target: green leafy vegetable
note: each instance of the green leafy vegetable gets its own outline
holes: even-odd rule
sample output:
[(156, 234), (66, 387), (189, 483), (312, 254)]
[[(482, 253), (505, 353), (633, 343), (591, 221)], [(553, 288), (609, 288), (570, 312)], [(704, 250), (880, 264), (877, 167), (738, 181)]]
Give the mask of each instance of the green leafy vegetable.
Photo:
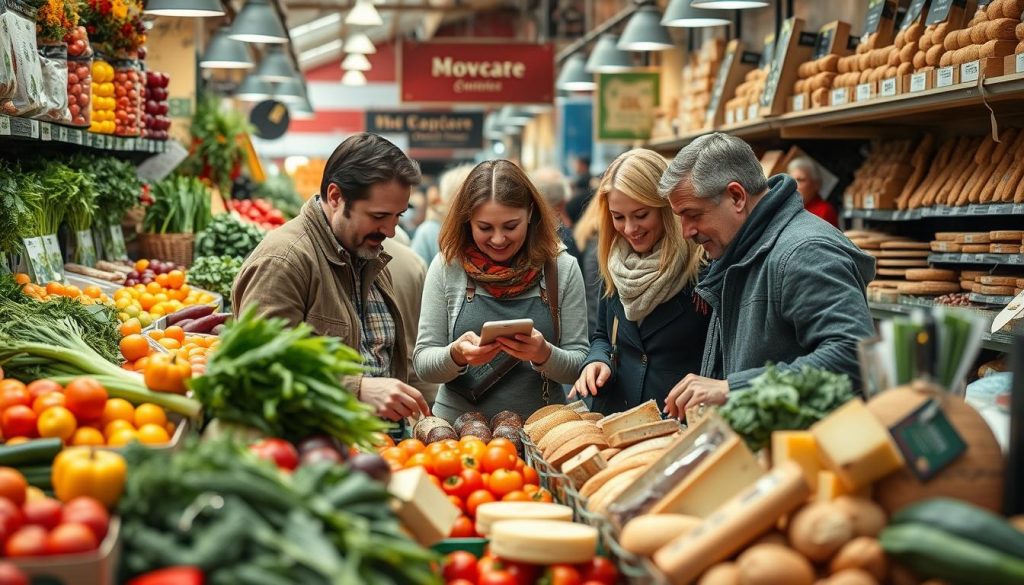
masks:
[(763, 374), (753, 379), (748, 389), (730, 394), (728, 402), (719, 412), (737, 433), (741, 435), (752, 450), (757, 451), (769, 445), (771, 432), (778, 430), (801, 430), (806, 429), (855, 396), (848, 376), (806, 366), (799, 371), (783, 371), (770, 364)]
[(206, 256), (197, 258), (189, 269), (187, 274), (188, 284), (220, 294), (224, 298), (225, 305), (230, 306), (231, 302), (231, 292), (234, 280), (243, 265), (243, 259), (232, 256)]
[(243, 221), (231, 213), (224, 213), (216, 216), (203, 233), (198, 236), (195, 247), (195, 255), (200, 256), (231, 256), (241, 258), (247, 257), (263, 239), (265, 235), (264, 231), (254, 224)]
[(181, 233), (191, 234), (203, 231), (211, 221), (211, 193), (199, 179), (192, 177), (172, 176), (161, 181), (153, 186), (152, 193), (154, 203), (147, 209), (143, 224), (144, 232), (160, 234)]
[(439, 556), (407, 539), (389, 505), (390, 497), (383, 485), (345, 466), (326, 463), (300, 466), (292, 475), (281, 474), (271, 463), (260, 460), (228, 436), (204, 441), (188, 440), (177, 453), (161, 452), (134, 445), (125, 449), (130, 471), (118, 509), (123, 530), (122, 578), (168, 566), (189, 565), (201, 567), (211, 584), (270, 583), (316, 585), (366, 583), (440, 584), (430, 566)]
[(335, 338), (314, 336), (310, 327), (303, 322), (293, 329), (287, 328), (284, 320), (259, 318), (255, 307), (249, 306), (241, 316), (228, 326), (220, 338), (220, 345), (210, 358), (205, 375), (191, 380), (191, 387), (210, 417), (254, 427), (270, 435), (299, 440), (311, 435), (327, 433), (351, 445), (371, 446), (373, 433), (386, 430), (388, 425), (374, 415), (373, 409), (341, 386), (341, 377), (361, 372), (360, 355)]
[(13, 253), (20, 248), (20, 237), (25, 225), (29, 224), (32, 220), (31, 210), (21, 193), (18, 177), (18, 171), (12, 166), (0, 162), (0, 253)]
[(199, 100), (190, 127), (194, 145), (188, 158), (179, 168), (180, 173), (209, 178), (225, 197), (229, 197), (231, 192), (232, 175), (243, 160), (245, 152), (242, 141), (251, 129), (244, 114), (237, 110), (221, 106), (221, 98), (208, 93)]
[(88, 171), (92, 178), (93, 186), (96, 192), (96, 210), (94, 221), (103, 226), (119, 225), (125, 213), (138, 204), (142, 185), (131, 162), (107, 156), (99, 156), (79, 155), (71, 159), (68, 164), (77, 169)]

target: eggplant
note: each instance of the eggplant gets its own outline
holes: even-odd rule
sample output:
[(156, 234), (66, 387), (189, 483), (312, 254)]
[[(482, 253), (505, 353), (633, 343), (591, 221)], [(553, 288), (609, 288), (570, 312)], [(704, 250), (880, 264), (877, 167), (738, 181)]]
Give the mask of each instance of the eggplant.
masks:
[(212, 305), (197, 305), (186, 307), (167, 316), (167, 321), (168, 325), (174, 325), (185, 320), (197, 320), (208, 316), (214, 313), (215, 309)]
[(353, 470), (361, 472), (382, 483), (387, 484), (391, 475), (390, 465), (379, 455), (367, 453), (357, 453), (351, 457), (348, 462), (350, 466)]

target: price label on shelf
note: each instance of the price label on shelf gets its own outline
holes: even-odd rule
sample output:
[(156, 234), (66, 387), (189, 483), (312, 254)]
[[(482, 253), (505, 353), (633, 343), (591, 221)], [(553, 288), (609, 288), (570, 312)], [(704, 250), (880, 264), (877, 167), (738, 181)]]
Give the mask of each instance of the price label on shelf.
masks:
[(40, 139), (43, 141), (53, 141), (52, 128), (51, 124), (44, 122), (40, 122)]
[(884, 97), (892, 97), (897, 95), (897, 78), (889, 78), (881, 81), (880, 95)]
[(1015, 73), (1024, 73), (1024, 53), (1018, 53), (1015, 58)]
[(0, 115), (0, 135), (5, 136), (10, 136), (11, 130), (10, 118), (4, 115)]
[(939, 68), (936, 73), (936, 87), (942, 88), (954, 85), (954, 70), (952, 66)]
[(847, 87), (834, 89), (832, 90), (831, 95), (830, 102), (832, 106), (837, 106), (846, 105), (849, 101), (849, 92)]
[(796, 112), (804, 111), (806, 108), (806, 94), (799, 94), (793, 97), (793, 110)]
[(859, 84), (856, 88), (856, 100), (857, 102), (869, 100), (873, 97), (873, 84), (869, 83), (865, 83), (863, 84)]
[(971, 82), (975, 82), (979, 79), (980, 73), (980, 61), (972, 61), (961, 65), (961, 82), (966, 83)]
[(68, 142), (68, 129), (63, 126), (58, 126), (57, 140), (61, 142)]
[(975, 216), (983, 215), (987, 215), (988, 211), (987, 206), (983, 205), (973, 204), (968, 206), (968, 215)]
[(30, 133), (30, 137), (34, 139), (40, 139), (40, 125), (39, 121), (35, 120), (29, 120)]
[(922, 72), (920, 73), (916, 73), (911, 76), (910, 89), (911, 92), (915, 92), (924, 91), (927, 87), (927, 72)]
[(1018, 265), (1024, 265), (1024, 254), (1015, 254), (1017, 255), (1012, 255), (1010, 259), (1010, 263)]
[(85, 136), (85, 132), (81, 130), (77, 129), (68, 129), (67, 132), (69, 142), (78, 145), (82, 146)]
[(726, 110), (725, 119), (725, 125), (731, 125), (735, 123), (735, 117), (734, 110)]
[(745, 121), (746, 108), (738, 108), (735, 112), (735, 123), (741, 123)]
[(983, 253), (979, 253), (981, 254), (974, 254), (973, 257), (973, 261), (976, 263), (984, 263), (988, 260), (988, 255)]
[(748, 107), (747, 116), (747, 120), (755, 120), (758, 116), (759, 108), (759, 104), (752, 104)]
[(1024, 215), (1024, 203), (1020, 204), (1014, 204), (1011, 213), (1014, 215)]
[(875, 197), (872, 193), (864, 196), (864, 207), (870, 210), (875, 209)]
[(1013, 204), (1005, 203), (1007, 204), (998, 204), (990, 205), (991, 212), (990, 213), (994, 215), (1005, 215), (1012, 214), (1013, 210)]

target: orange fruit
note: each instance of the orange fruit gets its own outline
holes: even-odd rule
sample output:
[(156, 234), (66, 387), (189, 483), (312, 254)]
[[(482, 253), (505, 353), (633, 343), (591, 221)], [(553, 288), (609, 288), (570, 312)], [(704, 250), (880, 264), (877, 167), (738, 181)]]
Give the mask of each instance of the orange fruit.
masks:
[(135, 408), (134, 419), (135, 426), (141, 430), (145, 425), (156, 425), (163, 426), (167, 424), (167, 417), (163, 408), (155, 404), (149, 403), (144, 403), (139, 405)]
[(161, 288), (168, 288), (169, 278), (167, 274), (159, 274), (155, 277), (155, 281)]
[(31, 283), (31, 279), (29, 275), (24, 273), (19, 273), (15, 274), (15, 283), (23, 286)]
[(173, 326), (167, 327), (164, 331), (165, 338), (169, 338), (177, 340), (181, 344), (185, 342), (185, 331), (179, 326), (175, 325)]
[(116, 447), (126, 445), (131, 442), (140, 440), (138, 433), (139, 432), (132, 428), (123, 428), (110, 434), (107, 439), (108, 446)]
[(154, 306), (157, 302), (153, 294), (147, 292), (143, 292), (139, 298), (139, 302), (143, 310), (148, 310)]
[(32, 404), (32, 409), (37, 415), (54, 406), (65, 406), (66, 399), (64, 394), (61, 392), (52, 392), (38, 396)]
[(47, 284), (45, 289), (48, 294), (53, 295), (63, 295), (65, 288), (61, 283), (57, 282), (51, 282)]
[(169, 443), (170, 437), (166, 429), (162, 425), (148, 424), (138, 428), (137, 434), (138, 440), (142, 443), (148, 445), (159, 445)]
[(145, 271), (149, 266), (151, 262), (147, 259), (141, 259), (135, 262), (135, 270), (141, 273)]
[(121, 324), (119, 330), (122, 337), (134, 334), (141, 334), (141, 325), (137, 318), (130, 318)]
[(98, 299), (101, 297), (102, 293), (101, 289), (96, 286), (86, 286), (82, 291), (84, 295), (93, 299)]
[(134, 371), (140, 372), (143, 371), (149, 362), (149, 358), (150, 357), (146, 356), (134, 362), (133, 367)]
[(64, 286), (63, 295), (72, 298), (76, 298), (81, 296), (81, 291), (77, 286), (68, 284)]
[(157, 341), (162, 346), (170, 350), (176, 350), (180, 348), (180, 342), (176, 339), (168, 337), (164, 337)]
[(114, 398), (108, 400), (104, 408), (101, 423), (105, 429), (110, 423), (118, 420), (126, 422), (130, 424), (134, 419), (135, 408), (126, 400), (118, 398)]
[(184, 272), (180, 270), (173, 270), (167, 274), (169, 283), (169, 287), (173, 289), (179, 289), (183, 286), (185, 282), (186, 276)]
[(162, 292), (163, 288), (160, 284), (154, 281), (149, 283), (145, 287), (146, 292), (150, 293), (150, 294), (154, 295), (158, 294)]
[(91, 427), (80, 427), (75, 431), (68, 444), (75, 446), (103, 446), (106, 441), (101, 431)]
[(75, 417), (70, 410), (62, 406), (51, 406), (40, 414), (37, 421), (37, 426), (40, 436), (44, 438), (54, 437), (58, 437), (66, 442), (73, 436), (77, 426), (77, 422)]
[(147, 335), (152, 339), (158, 341), (165, 336), (165, 332), (159, 329), (155, 329), (148, 332), (147, 331)]
[(145, 337), (139, 334), (131, 334), (122, 338), (119, 345), (122, 355), (129, 361), (135, 361), (150, 354), (150, 347)]

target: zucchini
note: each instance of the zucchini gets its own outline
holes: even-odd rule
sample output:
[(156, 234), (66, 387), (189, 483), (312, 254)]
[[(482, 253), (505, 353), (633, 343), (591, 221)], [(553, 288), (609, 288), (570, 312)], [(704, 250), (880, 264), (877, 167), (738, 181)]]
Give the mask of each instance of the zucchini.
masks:
[(959, 500), (947, 498), (933, 498), (903, 508), (893, 515), (890, 524), (915, 523), (929, 525), (947, 532), (989, 547), (1015, 557), (1024, 559), (1024, 533), (1017, 530), (1004, 519), (986, 510)]
[(907, 523), (887, 526), (878, 538), (886, 553), (900, 564), (927, 578), (936, 578), (957, 585), (1008, 585), (1012, 583), (1024, 583), (1024, 559), (1019, 559), (967, 539), (924, 524)]
[(60, 438), (50, 438), (36, 439), (13, 445), (0, 445), (0, 466), (15, 467), (30, 465), (49, 465), (60, 451), (63, 445)]
[(22, 473), (28, 484), (44, 490), (48, 490), (52, 489), (52, 467), (49, 465), (43, 465), (39, 466), (24, 466), (17, 469)]

